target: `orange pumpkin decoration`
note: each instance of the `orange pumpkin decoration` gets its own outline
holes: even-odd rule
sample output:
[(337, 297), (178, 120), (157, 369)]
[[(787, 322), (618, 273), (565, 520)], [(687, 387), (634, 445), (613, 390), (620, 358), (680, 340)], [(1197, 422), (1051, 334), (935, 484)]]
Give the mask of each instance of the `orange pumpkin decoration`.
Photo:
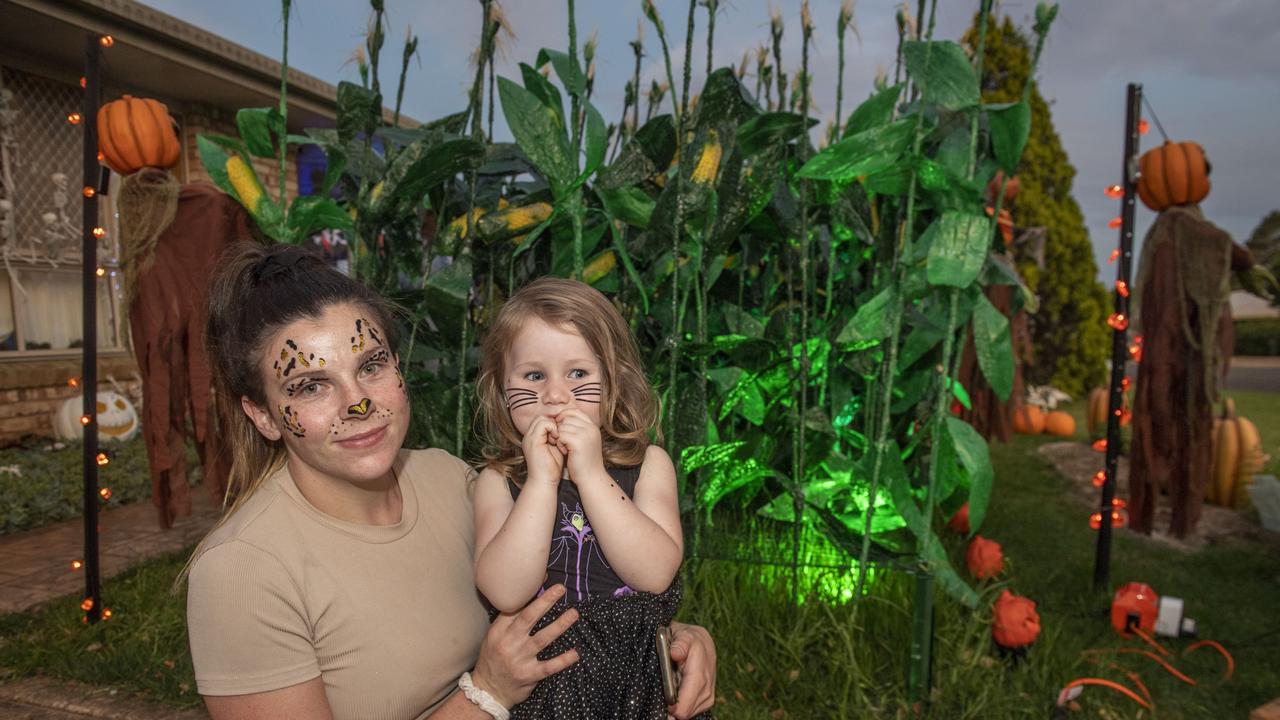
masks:
[(103, 105), (99, 110), (97, 118), (99, 149), (106, 165), (119, 174), (129, 175), (145, 167), (168, 168), (179, 162), (180, 148), (173, 124), (165, 105), (155, 100), (124, 95), (121, 99)]
[(1013, 421), (1014, 431), (1023, 434), (1041, 434), (1045, 428), (1045, 412), (1036, 405), (1025, 404), (1015, 409)]
[(1070, 437), (1074, 436), (1076, 428), (1076, 424), (1072, 416), (1065, 411), (1055, 410), (1046, 414), (1044, 422), (1045, 426), (1045, 432), (1060, 437)]
[(971, 532), (971, 528), (969, 516), (969, 504), (966, 502), (950, 519), (948, 523), (948, 528), (952, 531), (958, 534), (966, 535)]
[(1035, 602), (1027, 598), (1015, 595), (1005, 589), (993, 606), (992, 634), (996, 643), (1005, 648), (1014, 649), (1027, 646), (1036, 640), (1040, 632), (1040, 621)]
[(1143, 154), (1140, 159), (1140, 176), (1138, 184), (1138, 193), (1144, 204), (1154, 211), (1159, 212), (1171, 206), (1197, 204), (1208, 195), (1210, 189), (1209, 166), (1202, 147), (1194, 142), (1175, 143), (1167, 141), (1161, 147), (1155, 148)]
[(998, 575), (1004, 571), (1004, 561), (1002, 549), (999, 543), (982, 537), (978, 535), (971, 540), (966, 550), (965, 558), (967, 567), (971, 575), (979, 579), (987, 579)]

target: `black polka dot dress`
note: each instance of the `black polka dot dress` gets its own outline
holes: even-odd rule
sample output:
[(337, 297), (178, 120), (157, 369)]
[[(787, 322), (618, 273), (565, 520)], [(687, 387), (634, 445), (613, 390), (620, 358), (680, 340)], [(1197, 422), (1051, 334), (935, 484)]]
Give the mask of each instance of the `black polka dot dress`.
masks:
[[(656, 594), (631, 590), (617, 577), (600, 551), (573, 482), (560, 483), (559, 516), (554, 529), (545, 587), (564, 583), (567, 593), (536, 625), (535, 631), (547, 626), (571, 606), (578, 609), (580, 617), (573, 626), (538, 655), (543, 661), (575, 647), (582, 659), (565, 670), (540, 682), (526, 701), (511, 709), (513, 720), (547, 719), (564, 720), (666, 720), (667, 714), (655, 641), (657, 628), (671, 622), (681, 602), (682, 590), (678, 577), (664, 593)], [(610, 476), (627, 495), (633, 497), (639, 466), (609, 469)], [(519, 488), (511, 482), (512, 497), (519, 495)], [(711, 719), (709, 712), (698, 718)]]

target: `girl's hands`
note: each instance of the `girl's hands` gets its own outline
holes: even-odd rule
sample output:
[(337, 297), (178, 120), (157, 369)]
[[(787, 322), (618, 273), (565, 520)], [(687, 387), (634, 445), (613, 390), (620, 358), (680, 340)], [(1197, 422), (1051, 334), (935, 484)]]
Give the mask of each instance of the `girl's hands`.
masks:
[(599, 427), (582, 411), (575, 409), (566, 409), (556, 416), (558, 428), (558, 441), (566, 450), (570, 481), (577, 483), (582, 482), (595, 475), (602, 476), (606, 475), (602, 453), (602, 439)]
[(688, 718), (711, 709), (715, 703), (716, 651), (714, 641), (708, 632), (700, 626), (672, 622), (673, 640), (671, 647), (671, 656), (678, 666), (681, 679), (677, 704), (668, 707), (669, 718)]
[(528, 482), (546, 482), (557, 485), (562, 475), (565, 461), (565, 454), (561, 448), (558, 425), (553, 419), (540, 415), (532, 423), (522, 439), (522, 448), (528, 471), (527, 478)]
[(578, 620), (578, 610), (569, 608), (549, 625), (536, 633), (531, 634), (532, 628), (565, 592), (564, 585), (554, 585), (516, 614), (500, 614), (490, 627), (482, 643), (476, 665), (472, 673), (473, 682), (506, 708), (510, 708), (526, 699), (539, 681), (564, 669), (577, 662), (579, 658), (576, 648), (545, 661), (538, 660), (537, 655)]

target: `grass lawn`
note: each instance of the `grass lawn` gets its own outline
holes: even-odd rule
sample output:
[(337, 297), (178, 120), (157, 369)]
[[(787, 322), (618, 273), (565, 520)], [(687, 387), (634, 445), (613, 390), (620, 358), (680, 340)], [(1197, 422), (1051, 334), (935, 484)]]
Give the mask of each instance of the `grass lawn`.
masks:
[[(1106, 616), (1111, 594), (1090, 592), (1095, 537), (1086, 524), (1087, 509), (1069, 495), (1066, 483), (1034, 451), (1050, 437), (1019, 437), (1011, 444), (992, 447), (997, 479), (989, 519), (980, 534), (1003, 543), (1009, 569), (999, 583), (981, 585), (983, 606), (975, 613), (939, 596), (932, 701), (919, 718), (1050, 718), (1058, 690), (1071, 678), (1094, 675), (1124, 681), (1119, 671), (1087, 663), (1080, 655), (1085, 648), (1137, 647), (1114, 634)], [(798, 606), (790, 603), (783, 585), (760, 582), (772, 569), (717, 561), (689, 564), (683, 617), (707, 625), (717, 640), (720, 658), (718, 715), (727, 719), (914, 717), (905, 698), (905, 673), (910, 630), (912, 579), (898, 574), (880, 575), (859, 607), (809, 598)], [(1189, 641), (1166, 641), (1176, 666), (1201, 682), (1194, 687), (1181, 683), (1141, 655), (1108, 657), (1138, 672), (1155, 698), (1156, 712), (1142, 712), (1129, 700), (1109, 690), (1089, 689), (1080, 699), (1080, 717), (1185, 719), (1242, 717), (1280, 693), (1280, 636), (1280, 543), (1229, 541), (1187, 553), (1121, 531), (1112, 549), (1112, 589), (1132, 579), (1147, 582), (1159, 593), (1185, 598), (1187, 615), (1199, 621), (1200, 636), (1220, 641), (1235, 655), (1236, 676), (1221, 684), (1222, 660), (1208, 649), (1184, 658), (1177, 656)], [(37, 613), (0, 617), (0, 665), (20, 674), (42, 673), (131, 689), (179, 705), (196, 704), (183, 626), (183, 598), (169, 594), (169, 586), (186, 555), (175, 555), (145, 564), (106, 583), (105, 595), (116, 616), (95, 628), (85, 628), (72, 598)], [(1044, 633), (1021, 660), (1001, 658), (989, 640), (989, 603), (1006, 587), (1037, 602)], [(1233, 393), (1241, 412), (1257, 420), (1265, 435), (1280, 427), (1276, 400), (1261, 394)], [(962, 542), (953, 536), (948, 540), (954, 561), (961, 564)]]

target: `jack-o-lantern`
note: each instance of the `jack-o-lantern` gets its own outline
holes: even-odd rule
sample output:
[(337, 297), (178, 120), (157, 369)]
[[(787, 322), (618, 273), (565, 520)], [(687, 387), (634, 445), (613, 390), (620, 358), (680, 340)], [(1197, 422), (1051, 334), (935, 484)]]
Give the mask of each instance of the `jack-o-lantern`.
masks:
[(1034, 642), (1040, 632), (1040, 621), (1035, 602), (1025, 597), (1015, 595), (1007, 590), (994, 602), (992, 630), (994, 640), (1002, 647), (1013, 649), (1024, 647)]
[[(96, 416), (99, 435), (99, 440), (107, 440), (125, 442), (136, 436), (140, 429), (140, 421), (134, 405), (125, 397), (113, 391), (99, 391), (96, 396)], [(65, 401), (56, 414), (53, 422), (55, 434), (61, 440), (79, 439), (83, 437), (83, 426), (80, 421), (83, 410), (83, 398), (76, 396)]]

